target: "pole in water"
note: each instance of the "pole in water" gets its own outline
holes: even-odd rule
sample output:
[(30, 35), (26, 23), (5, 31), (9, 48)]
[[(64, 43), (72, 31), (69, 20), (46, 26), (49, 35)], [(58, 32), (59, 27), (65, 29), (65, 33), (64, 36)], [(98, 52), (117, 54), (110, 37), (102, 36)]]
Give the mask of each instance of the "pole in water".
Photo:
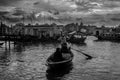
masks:
[(10, 49), (10, 39), (9, 41), (9, 51)]
[(5, 48), (7, 51), (7, 41), (5, 39)]

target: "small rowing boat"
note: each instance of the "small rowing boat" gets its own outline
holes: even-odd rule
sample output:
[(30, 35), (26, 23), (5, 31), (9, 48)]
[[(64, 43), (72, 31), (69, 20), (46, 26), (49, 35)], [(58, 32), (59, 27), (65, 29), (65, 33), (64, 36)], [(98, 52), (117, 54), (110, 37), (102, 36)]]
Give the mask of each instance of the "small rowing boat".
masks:
[(50, 56), (47, 60), (47, 65), (52, 68), (55, 67), (59, 67), (68, 65), (72, 62), (73, 58), (73, 53), (68, 53), (64, 55), (64, 52), (63, 55), (67, 58), (65, 59), (60, 61), (54, 62), (56, 61), (53, 61), (52, 57), (53, 59), (53, 55)]
[[(68, 66), (67, 65), (71, 64), (72, 61), (74, 56), (70, 49), (70, 48), (66, 50), (65, 48), (66, 52), (64, 50), (60, 49), (60, 53), (55, 53), (57, 52), (54, 53), (50, 56), (48, 58), (46, 62), (49, 67), (52, 68), (60, 68), (64, 66)], [(57, 55), (61, 54), (62, 56), (62, 57), (61, 59), (59, 55), (55, 60), (55, 54), (59, 54)], [(57, 59), (60, 58), (59, 60)]]

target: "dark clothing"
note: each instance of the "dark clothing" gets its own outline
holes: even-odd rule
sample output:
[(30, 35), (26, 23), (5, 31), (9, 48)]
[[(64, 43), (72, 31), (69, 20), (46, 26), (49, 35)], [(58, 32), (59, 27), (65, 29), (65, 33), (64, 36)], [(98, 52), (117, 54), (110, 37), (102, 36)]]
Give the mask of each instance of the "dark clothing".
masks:
[(70, 48), (68, 48), (67, 43), (63, 43), (62, 45), (61, 52), (65, 53), (69, 53), (70, 52)]
[(66, 47), (62, 47), (61, 50), (61, 52), (66, 53), (68, 53), (68, 48)]
[(57, 48), (55, 53), (54, 54), (53, 59), (55, 62), (60, 61), (64, 60), (63, 59), (63, 58), (60, 48), (59, 49)]

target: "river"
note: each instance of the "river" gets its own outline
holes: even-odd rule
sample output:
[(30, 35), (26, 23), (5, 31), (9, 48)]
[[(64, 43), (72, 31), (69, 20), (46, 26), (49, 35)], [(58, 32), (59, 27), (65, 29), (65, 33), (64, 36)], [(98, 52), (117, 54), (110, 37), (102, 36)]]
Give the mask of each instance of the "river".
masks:
[[(72, 68), (68, 72), (64, 73), (65, 72), (64, 70), (61, 76), (57, 75), (57, 76), (49, 74), (45, 71), (47, 71), (46, 60), (49, 56), (51, 54), (56, 50), (54, 49), (60, 45), (56, 43), (46, 43), (28, 44), (20, 45), (16, 45), (14, 46), (11, 42), (11, 50), (7, 50), (6, 51), (4, 43), (0, 48), (0, 80), (54, 80), (52, 79), (57, 80), (120, 80), (120, 42), (101, 41), (95, 41), (96, 38), (95, 38), (91, 36), (87, 38), (88, 39), (84, 42), (87, 44), (80, 45), (72, 44), (71, 47), (77, 50), (80, 50), (89, 55), (93, 56), (94, 57), (90, 60), (86, 60), (86, 56), (82, 54), (79, 52), (72, 50), (72, 51), (74, 54), (74, 56)], [(4, 62), (3, 60), (4, 58)]]

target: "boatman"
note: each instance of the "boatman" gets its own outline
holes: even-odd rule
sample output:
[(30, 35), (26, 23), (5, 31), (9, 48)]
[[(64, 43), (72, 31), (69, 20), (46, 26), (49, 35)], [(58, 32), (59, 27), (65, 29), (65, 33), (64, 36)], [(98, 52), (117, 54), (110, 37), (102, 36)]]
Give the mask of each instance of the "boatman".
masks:
[(63, 38), (61, 40), (61, 52), (65, 53), (69, 53), (70, 49), (70, 46), (69, 48), (68, 44), (66, 40), (66, 37), (64, 35)]
[(67, 43), (66, 38), (64, 35), (61, 39), (61, 44), (66, 43)]
[(57, 48), (55, 54), (54, 52), (53, 61), (57, 62), (58, 61), (62, 61), (63, 59), (63, 58), (60, 48)]

